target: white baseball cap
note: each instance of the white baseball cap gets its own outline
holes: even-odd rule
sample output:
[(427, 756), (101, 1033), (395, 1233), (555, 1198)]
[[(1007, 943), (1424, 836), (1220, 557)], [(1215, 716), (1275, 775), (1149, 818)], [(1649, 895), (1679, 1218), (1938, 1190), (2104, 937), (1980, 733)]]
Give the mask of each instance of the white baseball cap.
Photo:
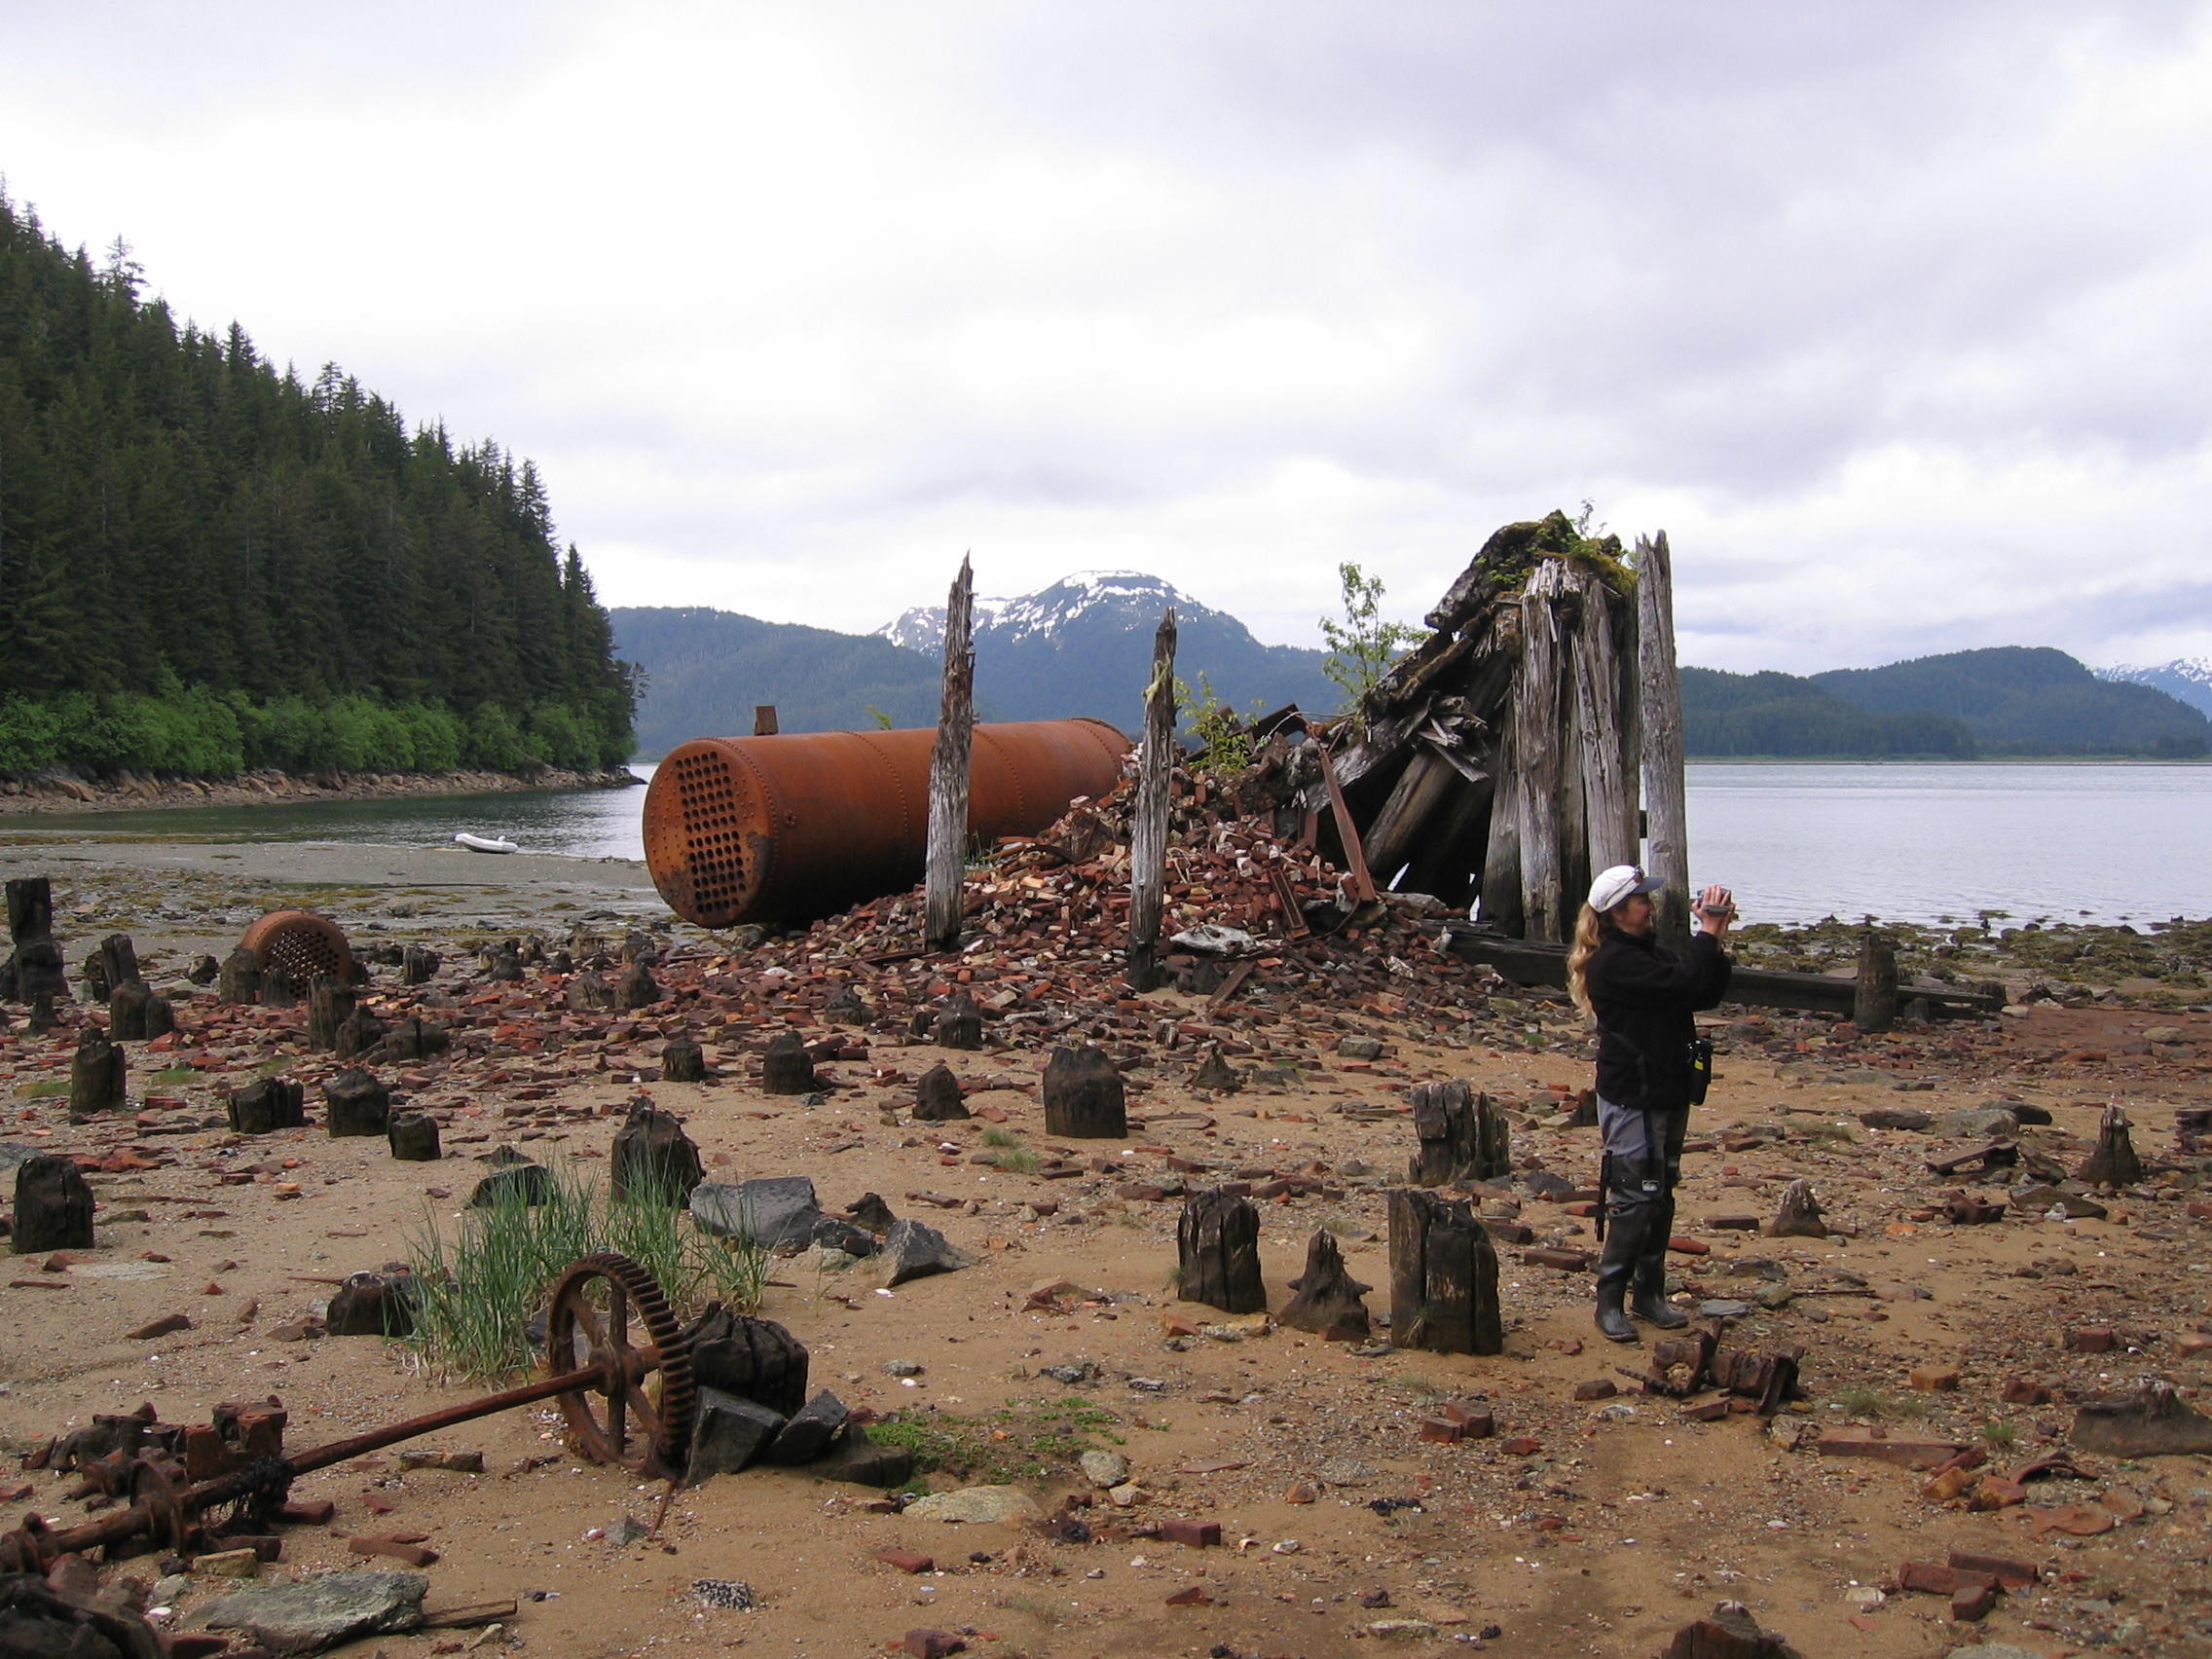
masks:
[(1591, 908), (1602, 913), (1609, 910), (1631, 897), (1658, 893), (1665, 884), (1660, 877), (1646, 875), (1641, 867), (1630, 864), (1607, 867), (1596, 877), (1589, 892), (1588, 903)]

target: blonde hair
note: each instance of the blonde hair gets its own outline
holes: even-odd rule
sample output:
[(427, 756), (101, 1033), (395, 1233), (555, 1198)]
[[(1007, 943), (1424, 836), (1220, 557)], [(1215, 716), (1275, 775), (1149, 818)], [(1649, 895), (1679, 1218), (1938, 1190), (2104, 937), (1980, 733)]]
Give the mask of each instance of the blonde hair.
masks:
[(1586, 1015), (1595, 1017), (1587, 984), (1587, 965), (1602, 943), (1604, 937), (1604, 916), (1586, 903), (1581, 908), (1575, 925), (1574, 936), (1567, 958), (1567, 986), (1574, 1005)]

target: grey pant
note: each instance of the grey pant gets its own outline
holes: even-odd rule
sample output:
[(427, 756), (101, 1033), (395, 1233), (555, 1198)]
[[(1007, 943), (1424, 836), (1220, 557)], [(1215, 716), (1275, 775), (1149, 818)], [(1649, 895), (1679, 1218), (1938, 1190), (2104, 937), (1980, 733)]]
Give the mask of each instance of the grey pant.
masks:
[(1608, 1167), (1606, 1204), (1614, 1216), (1637, 1204), (1667, 1204), (1679, 1178), (1680, 1160), (1688, 1117), (1687, 1105), (1671, 1111), (1651, 1111), (1619, 1105), (1600, 1097), (1598, 1104), (1601, 1134)]

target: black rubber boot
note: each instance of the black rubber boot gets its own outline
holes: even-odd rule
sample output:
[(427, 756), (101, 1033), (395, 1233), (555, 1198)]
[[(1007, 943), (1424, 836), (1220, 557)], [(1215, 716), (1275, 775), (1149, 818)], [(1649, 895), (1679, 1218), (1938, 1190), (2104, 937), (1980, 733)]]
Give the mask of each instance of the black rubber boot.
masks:
[(1667, 1249), (1672, 1234), (1674, 1199), (1671, 1191), (1653, 1217), (1651, 1228), (1637, 1263), (1630, 1305), (1635, 1315), (1661, 1330), (1681, 1329), (1689, 1323), (1689, 1316), (1666, 1300)]
[(1649, 1210), (1641, 1204), (1607, 1215), (1607, 1233), (1598, 1269), (1595, 1320), (1599, 1334), (1615, 1343), (1634, 1343), (1641, 1338), (1624, 1306), (1648, 1226)]

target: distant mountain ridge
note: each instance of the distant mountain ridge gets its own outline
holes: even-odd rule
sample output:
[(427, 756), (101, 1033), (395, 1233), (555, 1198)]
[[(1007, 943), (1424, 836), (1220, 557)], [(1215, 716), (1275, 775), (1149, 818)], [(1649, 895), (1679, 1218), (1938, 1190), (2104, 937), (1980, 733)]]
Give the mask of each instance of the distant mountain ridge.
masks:
[(2153, 686), (2103, 681), (2080, 661), (2055, 648), (2006, 646), (1936, 655), (1870, 669), (1836, 670), (1811, 676), (1812, 682), (1870, 714), (1933, 714), (1965, 723), (1984, 754), (2033, 756), (2146, 755), (2168, 757), (2201, 756), (2212, 746), (2212, 724), (2204, 713)]
[[(1999, 647), (1808, 677), (1682, 669), (1686, 749), (1697, 757), (1992, 757), (2004, 755), (2197, 756), (2212, 747), (2212, 720), (2160, 687), (2101, 676), (2054, 648)], [(1160, 577), (1123, 571), (1074, 573), (1029, 595), (976, 601), (977, 709), (985, 720), (1097, 717), (1134, 733), (1157, 623), (1166, 606), (1178, 612), (1178, 675), (1195, 685), (1202, 673), (1219, 696), (1241, 712), (1295, 703), (1311, 712), (1335, 711), (1343, 694), (1322, 673), (1322, 651), (1261, 645), (1237, 618), (1200, 604)], [(931, 725), (938, 716), (942, 642), (942, 610), (915, 607), (866, 637), (699, 608), (627, 608), (611, 612), (617, 650), (648, 676), (637, 721), (641, 756), (654, 758), (692, 736), (750, 733), (756, 704), (775, 704), (783, 731), (873, 728), (879, 713), (899, 726)]]
[(2095, 671), (2099, 679), (2109, 682), (2140, 684), (2156, 688), (2212, 717), (2212, 657), (2176, 658), (2164, 664), (2152, 666), (2120, 666)]
[[(1166, 607), (1177, 611), (1177, 675), (1196, 688), (1202, 674), (1220, 698), (1243, 713), (1294, 703), (1316, 713), (1335, 710), (1343, 691), (1321, 672), (1325, 653), (1317, 649), (1264, 645), (1233, 615), (1202, 605), (1161, 577), (1126, 571), (1073, 573), (1034, 593), (1014, 598), (977, 598), (974, 628), (977, 698), (989, 697), (1003, 719), (1020, 719), (1090, 715), (1132, 731), (1141, 719), (1141, 693), (1149, 679), (1154, 633)], [(876, 631), (878, 637), (941, 660), (943, 614), (941, 607), (913, 608)]]

